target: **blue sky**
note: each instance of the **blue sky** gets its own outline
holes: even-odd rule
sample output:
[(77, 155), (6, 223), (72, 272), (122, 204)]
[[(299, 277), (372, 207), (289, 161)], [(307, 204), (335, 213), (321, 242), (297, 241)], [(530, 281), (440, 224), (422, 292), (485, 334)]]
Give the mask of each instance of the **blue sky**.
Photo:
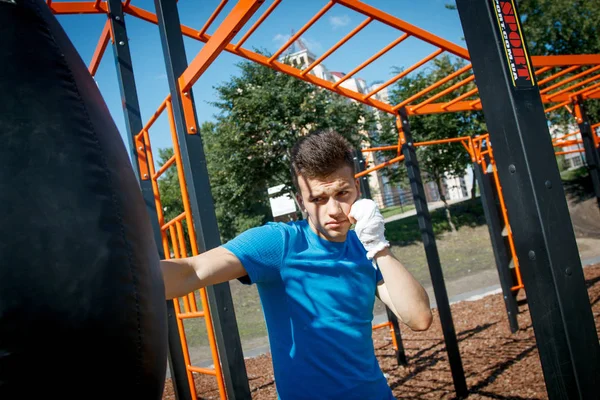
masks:
[[(145, 124), (169, 92), (159, 34), (157, 26), (130, 16), (125, 16), (143, 122)], [(457, 12), (448, 10), (443, 5), (453, 0), (365, 0), (366, 3), (464, 47), (462, 30)], [(245, 48), (263, 48), (274, 53), (289, 37), (292, 30), (298, 30), (320, 9), (326, 4), (326, 0), (284, 0), (245, 44)], [(399, 36), (400, 32), (375, 21), (323, 62), (332, 71), (348, 72)], [(317, 57), (364, 20), (364, 16), (342, 6), (336, 5), (303, 35), (303, 40)], [(238, 73), (235, 63), (244, 60), (224, 51), (198, 81), (193, 88), (200, 123), (213, 119), (218, 110), (208, 103), (215, 100), (214, 86), (225, 82)], [(411, 37), (357, 75), (369, 83), (391, 79), (393, 67), (407, 67), (434, 51), (434, 47)], [(64, 15), (57, 18), (69, 36), (85, 63), (89, 65), (106, 18), (101, 15)], [(96, 76), (96, 80), (103, 96), (127, 146), (125, 126), (112, 48), (108, 47)], [(220, 0), (179, 0), (181, 23), (199, 30), (218, 4)], [(161, 116), (150, 133), (153, 149), (157, 156), (159, 148), (169, 147), (171, 143), (166, 116)], [(185, 38), (187, 59), (190, 63), (203, 45), (199, 42)], [(208, 30), (209, 35), (214, 31), (236, 2), (231, 0)], [(272, 0), (267, 0), (233, 42), (237, 41), (270, 4)], [(153, 0), (133, 0), (132, 4), (155, 13)]]

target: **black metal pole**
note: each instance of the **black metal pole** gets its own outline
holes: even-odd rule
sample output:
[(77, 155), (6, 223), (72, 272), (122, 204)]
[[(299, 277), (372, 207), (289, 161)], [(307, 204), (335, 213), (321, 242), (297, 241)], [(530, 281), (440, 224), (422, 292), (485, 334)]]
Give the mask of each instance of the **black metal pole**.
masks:
[(486, 0), (457, 0), (458, 9), (470, 55), (494, 152), (507, 209), (510, 216), (516, 251), (524, 284), (549, 398), (554, 399), (596, 399), (600, 390), (600, 347), (572, 224), (551, 140), (543, 106), (514, 1)]
[[(405, 349), (403, 345), (402, 337), (399, 322), (395, 314), (385, 304), (386, 313), (389, 323), (391, 321), (394, 332), (394, 336), (397, 346), (396, 357), (398, 365), (408, 365)], [(368, 176), (365, 175), (359, 179), (361, 193), (363, 198), (372, 199), (370, 188), (368, 181)], [(360, 150), (356, 150), (354, 158), (356, 168), (356, 172), (361, 172), (365, 170), (365, 161)]]
[[(135, 174), (138, 180), (145, 204), (150, 217), (159, 258), (164, 259), (164, 250), (161, 244), (162, 240), (151, 180), (147, 174), (140, 173), (141, 167), (148, 172), (148, 165), (141, 165), (137, 155), (139, 150), (145, 155), (145, 150), (143, 142), (136, 142), (134, 136), (141, 131), (143, 127), (131, 57), (121, 0), (109, 0), (108, 4), (110, 21), (114, 35), (113, 48), (117, 74), (121, 96), (130, 151), (131, 160)], [(187, 374), (182, 346), (179, 335), (176, 316), (173, 301), (167, 299), (168, 331), (168, 361), (175, 395), (177, 399), (186, 400), (192, 400)]]
[(494, 177), (490, 174), (485, 174), (480, 163), (473, 163), (473, 169), (479, 185), (480, 191), (480, 197), (483, 207), (485, 216), (487, 223), (499, 277), (510, 328), (512, 333), (515, 333), (519, 328), (517, 319), (518, 311), (517, 303), (511, 289), (514, 284), (510, 270), (510, 261), (511, 257), (502, 235), (503, 225), (499, 215), (498, 205), (496, 201), (495, 188), (491, 181)]
[(468, 391), (450, 306), (445, 284), (431, 219), (429, 212), (420, 170), (414, 146), (407, 114), (405, 108), (400, 108), (399, 113), (406, 142), (402, 147), (402, 153), (404, 157), (404, 163), (407, 169), (422, 239), (430, 272), (435, 298), (441, 322), (447, 352), (457, 398), (467, 397)]
[(583, 100), (580, 95), (576, 100), (575, 107), (579, 107), (579, 113), (576, 112), (577, 116), (577, 121), (581, 134), (584, 147), (586, 162), (599, 208), (600, 208), (600, 154), (599, 150), (595, 148), (594, 135), (588, 117)]
[[(192, 210), (194, 226), (196, 226), (198, 250), (203, 252), (221, 245), (218, 227), (210, 185), (202, 141), (200, 133), (188, 134), (185, 123), (182, 101), (177, 81), (188, 66), (176, 0), (154, 0), (158, 23), (173, 107), (173, 111), (184, 171)], [(245, 363), (229, 283), (224, 283), (206, 287), (210, 310), (213, 320), (214, 330), (228, 396), (230, 400), (251, 398)], [(191, 90), (189, 94), (192, 101), (194, 116), (197, 119)]]

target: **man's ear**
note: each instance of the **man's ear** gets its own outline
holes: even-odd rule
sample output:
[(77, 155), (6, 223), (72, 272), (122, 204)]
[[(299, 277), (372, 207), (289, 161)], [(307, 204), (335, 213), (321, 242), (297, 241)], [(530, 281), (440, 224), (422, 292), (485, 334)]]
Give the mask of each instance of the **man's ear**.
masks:
[(301, 195), (298, 193), (295, 194), (295, 195), (297, 203), (299, 206), (302, 212), (304, 212), (305, 209), (303, 201)]
[(359, 200), (361, 198), (361, 194), (359, 178), (357, 179), (355, 179), (355, 185), (357, 192), (357, 196), (356, 200)]

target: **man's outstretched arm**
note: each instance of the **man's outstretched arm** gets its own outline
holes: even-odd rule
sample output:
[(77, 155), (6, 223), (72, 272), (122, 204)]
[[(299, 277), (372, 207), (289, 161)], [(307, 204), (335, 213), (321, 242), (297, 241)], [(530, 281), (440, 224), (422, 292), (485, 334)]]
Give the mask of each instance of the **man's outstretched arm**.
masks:
[(165, 287), (165, 294), (167, 299), (171, 299), (184, 296), (193, 291), (204, 287), (224, 282), (242, 277), (248, 274), (237, 257), (228, 250), (222, 247), (218, 247), (196, 256), (186, 258), (165, 260), (161, 260), (161, 266)]
[(375, 255), (375, 259), (384, 279), (377, 287), (378, 296), (396, 315), (400, 320), (412, 329), (418, 331), (425, 330), (429, 328), (432, 322), (432, 313), (431, 313), (429, 296), (422, 286), (391, 252), (387, 247)]

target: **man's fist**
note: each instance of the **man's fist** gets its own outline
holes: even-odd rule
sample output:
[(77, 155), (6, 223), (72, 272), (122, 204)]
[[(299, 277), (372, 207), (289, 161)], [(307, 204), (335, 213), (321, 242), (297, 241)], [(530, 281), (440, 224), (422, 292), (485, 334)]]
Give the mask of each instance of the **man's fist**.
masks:
[(379, 210), (376, 204), (373, 200), (365, 199), (360, 199), (354, 203), (350, 211), (349, 216), (350, 220), (355, 223), (355, 231), (359, 239), (367, 251), (367, 258), (371, 260), (380, 251), (389, 246), (389, 242), (385, 238), (384, 234), (385, 230), (384, 219)]

